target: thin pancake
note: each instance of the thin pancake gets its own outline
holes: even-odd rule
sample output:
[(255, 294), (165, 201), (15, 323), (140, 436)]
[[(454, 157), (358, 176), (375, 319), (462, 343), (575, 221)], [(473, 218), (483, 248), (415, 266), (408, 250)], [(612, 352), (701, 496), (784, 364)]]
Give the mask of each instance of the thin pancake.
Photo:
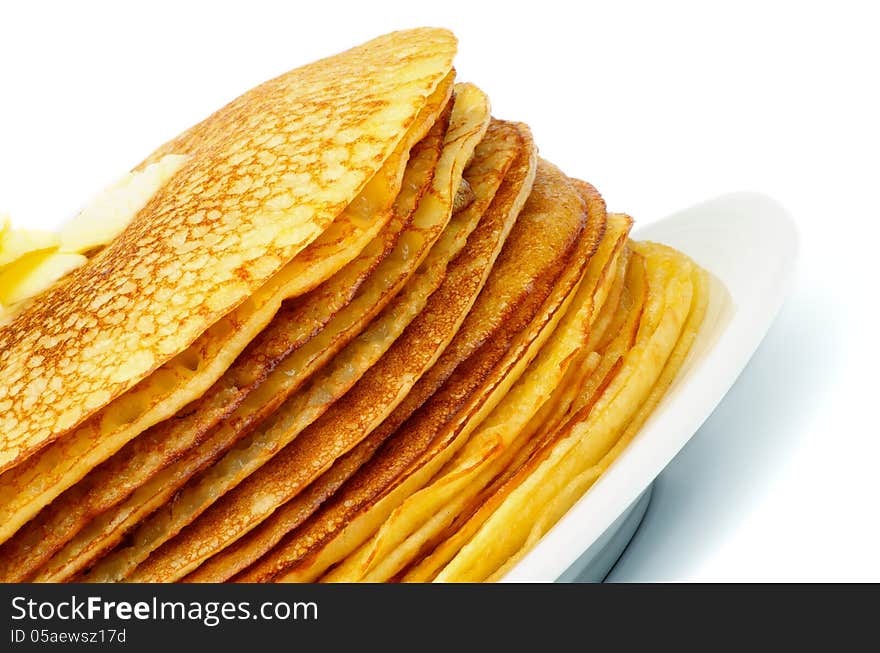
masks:
[(328, 468), (340, 456), (357, 444), (391, 412), (418, 378), (432, 365), (458, 329), (484, 283), (528, 189), (526, 185), (518, 194), (493, 203), (451, 266), (447, 277), (400, 339), (345, 397), (267, 465), (215, 505), (176, 546), (173, 542), (156, 561), (149, 560), (131, 576), (131, 580), (154, 580), (167, 577), (169, 570), (175, 575), (190, 571), (210, 553), (216, 552), (256, 526), (276, 508), (292, 498)]
[[(595, 190), (585, 203), (570, 180), (551, 164), (541, 160), (538, 175), (528, 206), (539, 219), (545, 232), (550, 224), (565, 224), (571, 221), (571, 212), (576, 211), (579, 229), (565, 255), (555, 259), (542, 276), (534, 282), (532, 290), (505, 322), (504, 328), (453, 376), (441, 393), (431, 399), (430, 405), (402, 429), (402, 437), (392, 443), (401, 453), (389, 456), (392, 464), (399, 465), (401, 461), (412, 461), (346, 529), (352, 533), (359, 533), (355, 539), (350, 533), (347, 538), (363, 542), (376, 531), (400, 503), (428, 482), (461, 447), (510, 390), (552, 334), (571, 302), (588, 263), (605, 229), (605, 205)], [(331, 582), (361, 579), (371, 565), (371, 546), (368, 542), (344, 560), (321, 580)], [(284, 574), (284, 581), (299, 578), (301, 571)], [(317, 570), (318, 566), (308, 571), (309, 576)]]
[(356, 48), (287, 73), (248, 92), (156, 154), (185, 153), (191, 158), (105, 251), (72, 274), (70, 282), (48, 292), (0, 330), (0, 470), (5, 470), (61, 436), (184, 349), (211, 325), (250, 296), (323, 231), (361, 191), (391, 155), (431, 93), (451, 69), (456, 39), (446, 30), (420, 29), (386, 35)]
[[(209, 560), (184, 580), (195, 582), (215, 582), (225, 580), (249, 564), (277, 543), (278, 539), (301, 523), (320, 503), (334, 492), (375, 450), (388, 435), (384, 423), (353, 449), (334, 463), (333, 467), (293, 500), (287, 503), (256, 529)], [(527, 134), (518, 125), (494, 120), (490, 126), (485, 137), (477, 147), (472, 160), (465, 171), (461, 186), (466, 185), (473, 200), (456, 220), (465, 224), (468, 234), (499, 192), (502, 198), (509, 194), (509, 188), (517, 188), (526, 182), (534, 166), (534, 146)], [(394, 413), (399, 412), (446, 357), (450, 345), (435, 365), (421, 378)]]
[[(351, 341), (395, 296), (423, 260), (445, 227), (449, 217), (448, 190), (454, 183), (456, 153), (465, 141), (479, 137), (486, 113), (484, 103), (455, 102), (458, 109), (455, 124), (444, 136), (446, 143), (430, 186), (420, 200), (415, 215), (399, 237), (392, 251), (366, 280), (352, 302), (333, 316), (327, 326), (285, 359), (255, 391), (200, 445), (159, 474), (118, 507), (100, 516), (53, 558), (36, 580), (59, 580), (82, 568), (118, 542), (125, 532), (166, 502), (191, 477), (213, 463), (303, 385), (306, 380)], [(385, 319), (390, 325), (386, 337), (404, 326), (414, 308), (404, 305), (393, 311)], [(322, 400), (313, 393), (304, 399), (312, 412), (330, 401), (329, 395)], [(430, 292), (429, 279), (421, 282), (421, 291), (412, 291), (410, 304), (422, 301), (418, 295)], [(336, 383), (351, 384), (357, 379), (351, 368), (348, 374), (340, 377)], [(403, 195), (412, 195), (413, 189), (406, 187)], [(442, 272), (444, 268), (439, 263), (433, 267)], [(443, 258), (439, 249), (433, 256)], [(245, 465), (232, 465), (242, 471)], [(337, 391), (344, 392), (347, 384)]]
[[(531, 193), (487, 285), (459, 335), (426, 379), (429, 383), (418, 385), (399, 410), (382, 426), (387, 436), (396, 431), (402, 434), (387, 441), (368, 464), (316, 515), (288, 537), (279, 548), (285, 550), (285, 566), (302, 559), (305, 578), (315, 578), (323, 568), (340, 558), (371, 534), (374, 526), (362, 528), (356, 523), (373, 523), (375, 502), (410, 466), (442, 430), (451, 427), (452, 418), (467, 408), (467, 401), (476, 400), (476, 391), (481, 385), (488, 389), (510, 368), (498, 363), (510, 351), (510, 360), (522, 354), (513, 341), (535, 315), (561, 271), (572, 259), (575, 244), (590, 240), (589, 236), (578, 239), (585, 225), (584, 206), (565, 180), (543, 161)], [(556, 202), (552, 207), (543, 203), (554, 193)]]
[(677, 341), (691, 305), (691, 268), (675, 269), (671, 257), (655, 256), (653, 252), (639, 252), (644, 254), (648, 273), (648, 294), (635, 345), (623, 355), (619, 369), (608, 384), (603, 383), (598, 400), (581, 410), (553, 441), (516, 475), (519, 481), (472, 538), (437, 576), (438, 581), (476, 581), (486, 579), (529, 541), (530, 531), (550, 502), (585, 467), (584, 463), (596, 455), (600, 457), (610, 449), (620, 431), (630, 420), (647, 397)]
[(547, 504), (545, 510), (532, 526), (525, 544), (518, 552), (509, 558), (507, 562), (489, 577), (490, 581), (499, 579), (527, 554), (570, 507), (574, 505), (577, 501), (608, 468), (638, 433), (647, 419), (653, 412), (679, 374), (689, 355), (705, 316), (709, 301), (709, 280), (705, 272), (694, 265), (691, 276), (694, 292), (689, 314), (681, 333), (659, 376), (649, 394), (613, 446), (599, 461), (577, 473)]
[(369, 543), (368, 565), (361, 579), (370, 582), (389, 581), (423, 551), (494, 477), (506, 467), (522, 439), (529, 422), (562, 381), (588, 339), (591, 327), (613, 282), (618, 259), (624, 250), (630, 223), (624, 220), (609, 219), (605, 234), (596, 253), (592, 258), (568, 310), (551, 338), (525, 372), (492, 412), (430, 483), (407, 498), (389, 517)]
[[(4, 540), (45, 505), (146, 428), (171, 415), (207, 390), (228, 367), (249, 342), (265, 327), (277, 311), (283, 299), (300, 294), (355, 257), (365, 245), (391, 219), (394, 200), (399, 191), (411, 147), (427, 132), (446, 103), (452, 79), (446, 79), (436, 90), (386, 163), (328, 230), (329, 239), (319, 238), (232, 312), (213, 325), (185, 351), (161, 367), (131, 390), (106, 406), (81, 426), (23, 463), (0, 476), (0, 541)], [(323, 252), (332, 265), (314, 265), (314, 249)]]
[[(620, 302), (625, 284), (630, 254), (629, 246), (625, 246), (623, 251), (617, 260), (617, 268), (614, 272), (613, 279), (605, 300), (602, 304), (598, 314), (594, 317), (587, 340), (560, 385), (535, 415), (525, 430), (529, 441), (538, 441), (548, 433), (554, 432), (574, 412), (573, 408), (576, 398), (583, 394), (584, 386), (599, 364), (598, 343), (602, 342), (608, 324), (611, 318), (620, 308)], [(625, 220), (631, 225), (631, 220), (625, 215), (609, 216), (609, 222), (615, 219)], [(517, 466), (514, 460), (511, 466)], [(521, 451), (517, 456), (524, 455)]]
[[(515, 482), (511, 479), (518, 476), (527, 462), (548, 438), (541, 436), (540, 428), (535, 428), (535, 434), (515, 456), (510, 466), (491, 483), (473, 502), (470, 511), (465, 512), (453, 523), (432, 552), (404, 575), (402, 580), (420, 582), (432, 580), (473, 536), (503, 501)], [(646, 294), (646, 286), (644, 280), (644, 267), (640, 256), (631, 256), (626, 273), (626, 282), (622, 297), (615, 310), (622, 316), (618, 323), (621, 328), (613, 340), (614, 345), (605, 354), (602, 366), (594, 359), (586, 366), (590, 379), (597, 379), (593, 390), (585, 394), (587, 402), (594, 403), (604, 382), (608, 383), (619, 368), (617, 364), (623, 352), (634, 345), (641, 317)]]
[[(217, 382), (201, 397), (180, 411), (174, 418), (161, 422), (133, 440), (115, 455), (58, 498), (0, 547), (0, 582), (24, 581), (93, 517), (120, 502), (141, 485), (207, 437), (218, 422), (228, 417), (267, 377), (272, 370), (316, 335), (334, 316), (351, 302), (361, 285), (392, 249), (402, 232), (413, 247), (413, 233), (421, 233), (417, 227), (408, 228), (421, 198), (433, 180), (451, 110), (451, 104), (423, 140), (413, 148), (400, 192), (394, 203), (393, 217), (387, 226), (355, 259), (326, 282), (304, 297), (283, 307), (270, 324), (247, 348)], [(315, 366), (303, 365), (297, 376), (303, 383)]]
[[(387, 416), (405, 394), (411, 384), (434, 360), (437, 354), (446, 344), (466, 311), (462, 305), (473, 300), (473, 287), (481, 283), (490, 264), (483, 255), (463, 262), (464, 254), (455, 261), (460, 264), (451, 269), (445, 284), (434, 295), (396, 347), (388, 352), (374, 368), (326, 415), (305, 432), (277, 457), (223, 499), (197, 523), (160, 551), (156, 559), (151, 558), (129, 578), (135, 582), (158, 580), (170, 572), (176, 578), (192, 569), (211, 552), (221, 549), (264, 519), (274, 507), (290, 499), (328, 468), (333, 461), (356, 444)], [(485, 245), (485, 233), (478, 229), (479, 245)]]
[[(395, 340), (402, 329), (419, 311), (445, 274), (449, 253), (441, 248), (439, 260), (428, 260), (423, 273), (414, 278), (401, 297), (347, 349), (337, 356), (332, 365), (298, 395), (291, 398), (270, 420), (200, 479), (190, 484), (175, 501), (173, 510), (162, 511), (141, 527), (135, 537), (136, 544), (120, 552), (101, 564), (89, 578), (104, 578), (109, 574), (114, 577), (126, 571), (206, 509), (217, 497), (234, 487), (327, 410), (339, 396), (346, 392)], [(452, 118), (452, 128), (447, 138), (448, 149), (441, 158), (440, 168), (447, 167), (450, 172), (435, 175), (435, 189), (428, 197), (448, 219), (455, 193), (454, 189), (466, 163), (489, 123), (488, 101), (484, 94), (472, 85), (461, 85), (456, 88), (456, 100)]]
[[(565, 419), (575, 398), (581, 391), (586, 380), (594, 373), (602, 357), (594, 351), (597, 342), (601, 342), (611, 316), (622, 309), (621, 305), (630, 256), (628, 246), (619, 258), (612, 285), (606, 298), (592, 324), (583, 351), (572, 364), (562, 382), (524, 428), (507, 468), (460, 510), (454, 521), (425, 547), (425, 556), (398, 577), (404, 582), (427, 582), (433, 579), (473, 534), (482, 522), (475, 518), (478, 513), (491, 514), (493, 501), (498, 502), (497, 489), (503, 485), (513, 472), (521, 467), (538, 445), (545, 433), (554, 432)], [(609, 222), (617, 218), (632, 221), (626, 216), (618, 214), (609, 216)]]
[[(203, 444), (163, 471), (117, 508), (99, 517), (52, 559), (35, 580), (61, 580), (85, 566), (119, 541), (125, 532), (163, 504), (192, 476), (214, 462), (255, 425), (277, 408), (290, 394), (300, 388), (309, 375), (342, 349), (374, 317), (388, 304), (431, 250), (431, 274), (425, 275), (408, 290), (409, 299), (401, 302), (385, 319), (388, 325), (382, 338), (389, 339), (408, 322), (425, 296), (438, 284), (445, 270), (445, 262), (453, 255), (456, 227), (451, 222), (443, 234), (444, 241), (431, 248), (443, 230), (449, 215), (446, 188), (453, 184), (451, 168), (444, 172), (439, 169), (432, 182), (437, 187), (423, 197), (411, 223), (401, 235), (393, 251), (368, 278), (354, 300), (336, 315), (324, 329), (278, 366), (263, 385), (244, 402)], [(332, 393), (321, 398), (314, 391), (299, 400), (309, 406), (312, 415), (333, 399)], [(336, 381), (340, 394), (356, 379), (352, 369)], [(467, 139), (466, 123), (474, 121), (472, 117), (461, 124), (450, 144), (459, 139)], [(478, 132), (481, 118), (473, 126)], [(240, 472), (244, 466), (234, 465)]]

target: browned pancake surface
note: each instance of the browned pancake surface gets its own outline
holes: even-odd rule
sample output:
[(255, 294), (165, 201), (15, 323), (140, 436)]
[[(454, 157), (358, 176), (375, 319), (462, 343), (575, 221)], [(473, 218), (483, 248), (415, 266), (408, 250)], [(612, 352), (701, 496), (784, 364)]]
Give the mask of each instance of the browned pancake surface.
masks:
[(456, 39), (446, 30), (421, 29), (387, 35), (347, 52), (300, 68), (257, 87), (159, 150), (156, 156), (173, 152), (191, 155), (187, 163), (148, 203), (119, 238), (61, 285), (27, 308), (0, 332), (0, 471), (63, 434), (192, 342), (201, 332), (253, 292), (322, 232), (364, 186), (394, 149), (430, 93), (450, 70)]

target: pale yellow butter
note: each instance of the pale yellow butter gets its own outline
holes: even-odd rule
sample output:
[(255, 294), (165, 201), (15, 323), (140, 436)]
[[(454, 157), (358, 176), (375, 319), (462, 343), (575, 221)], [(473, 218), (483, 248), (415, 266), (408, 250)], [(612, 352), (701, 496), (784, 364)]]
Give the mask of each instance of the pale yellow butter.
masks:
[(81, 212), (62, 226), (59, 233), (60, 243), (59, 247), (62, 252), (83, 253), (109, 243), (123, 230), (159, 189), (163, 187), (182, 166), (189, 157), (171, 154), (137, 172), (131, 172), (93, 198)]
[(23, 258), (15, 264), (0, 272), (0, 303), (12, 305), (41, 293), (64, 276), (86, 262), (86, 257), (80, 254), (72, 253), (62, 253), (55, 251), (33, 253)]
[(16, 311), (16, 305), (43, 292), (86, 261), (86, 253), (107, 245), (120, 233), (155, 194), (181, 167), (188, 157), (181, 155), (168, 155), (139, 171), (130, 173), (100, 193), (77, 215), (62, 226), (58, 233), (47, 231), (12, 228), (8, 215), (0, 214), (0, 320), (4, 314), (8, 317)]

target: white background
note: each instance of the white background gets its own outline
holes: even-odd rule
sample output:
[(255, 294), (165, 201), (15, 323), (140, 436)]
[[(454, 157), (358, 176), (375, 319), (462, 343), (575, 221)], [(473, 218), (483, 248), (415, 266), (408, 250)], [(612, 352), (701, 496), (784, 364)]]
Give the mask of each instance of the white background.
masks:
[(457, 71), (489, 92), (496, 116), (529, 122), (544, 156), (599, 187), (612, 210), (624, 210), (643, 223), (728, 190), (758, 190), (776, 197), (793, 214), (803, 239), (795, 290), (761, 348), (721, 406), (661, 478), (645, 524), (611, 577), (616, 580), (880, 580), (880, 452), (877, 312), (880, 162), (879, 23), (865, 5), (834, 2), (822, 8), (806, 3), (607, 3), (380, 2), (178, 3), (27, 3), (25, 9), (0, 8), (0, 204), (20, 225), (51, 226), (71, 215), (96, 191), (142, 159), (153, 148), (247, 88), (273, 75), (396, 28), (431, 24), (451, 27), (461, 40)]

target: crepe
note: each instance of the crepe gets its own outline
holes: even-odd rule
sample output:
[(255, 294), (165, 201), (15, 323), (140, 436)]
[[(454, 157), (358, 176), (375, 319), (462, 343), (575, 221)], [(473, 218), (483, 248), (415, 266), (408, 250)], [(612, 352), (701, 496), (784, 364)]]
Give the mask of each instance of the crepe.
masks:
[(528, 435), (521, 433), (540, 407), (562, 381), (583, 346), (614, 279), (612, 274), (624, 249), (630, 222), (620, 218), (610, 221), (601, 245), (592, 258), (568, 310), (548, 343), (492, 412), (427, 486), (411, 495), (393, 512), (367, 545), (359, 580), (377, 582), (390, 580), (419, 555), (458, 515), (461, 509), (499, 473), (503, 471), (520, 443)]
[[(485, 111), (478, 108), (475, 115), (469, 115), (465, 101), (447, 138), (450, 143), (444, 150), (446, 162), (436, 171), (430, 163), (439, 160), (446, 122), (435, 126), (434, 133), (421, 143), (413, 161), (416, 165), (410, 172), (396, 204), (406, 215), (392, 221), (393, 234), (387, 232), (364, 250), (360, 258), (307, 297), (284, 310), (241, 358), (264, 366), (272, 351), (277, 351), (272, 373), (244, 392), (233, 375), (224, 385), (236, 388), (239, 403), (228, 404), (229, 399), (222, 383), (215, 399), (231, 414), (205, 441), (182, 458), (160, 473), (117, 509), (98, 518), (107, 526), (102, 530), (83, 533), (49, 567), (70, 567), (72, 560), (78, 566), (119, 540), (126, 530), (154, 509), (190, 477), (218, 457), (270, 413), (358, 334), (365, 324), (389, 302), (422, 260), (442, 230), (449, 216), (447, 206), (422, 197), (431, 190), (429, 182), (449, 186), (460, 138), (472, 130), (472, 140), (481, 132)], [(303, 327), (308, 323), (317, 328), (315, 317), (332, 317), (321, 330)], [(340, 310), (335, 310), (343, 293), (351, 301)], [(204, 417), (211, 418), (211, 410), (203, 410)], [(163, 439), (161, 434), (156, 434), (157, 442)], [(359, 284), (351, 284), (353, 277)], [(299, 333), (299, 341), (292, 337)]]
[(457, 41), (447, 30), (423, 28), (396, 32), (298, 69), (257, 86), (162, 146), (106, 189), (55, 233), (22, 230), (0, 216), (0, 582), (445, 581), (500, 579), (607, 470), (675, 382), (698, 331), (710, 296), (705, 275), (694, 262), (662, 245), (631, 242), (629, 216), (608, 213), (599, 191), (541, 159), (528, 126), (491, 117), (488, 98), (475, 84), (457, 82), (452, 63)]
[[(239, 541), (219, 553), (189, 575), (186, 580), (194, 582), (225, 580), (267, 551), (287, 532), (291, 530), (310, 514), (348, 478), (375, 450), (387, 435), (385, 425), (403, 410), (417, 392), (443, 363), (450, 351), (450, 346), (407, 395), (391, 416), (348, 453), (337, 460), (330, 469), (299, 495), (276, 511), (269, 519)], [(462, 181), (473, 195), (473, 201), (456, 216), (450, 226), (458, 230), (448, 229), (444, 236), (458, 251), (483, 214), (498, 195), (498, 206), (518, 195), (534, 173), (534, 146), (528, 133), (522, 126), (500, 121), (493, 121), (464, 173)]]
[(709, 299), (709, 277), (701, 270), (694, 266), (691, 276), (694, 292), (689, 314), (676, 344), (648, 395), (611, 449), (594, 464), (581, 471), (565, 485), (563, 491), (557, 493), (548, 504), (545, 513), (533, 524), (525, 544), (490, 576), (489, 580), (498, 580), (531, 550), (548, 530), (609, 467), (637, 434), (639, 430), (675, 381), (682, 367), (690, 354), (698, 332), (706, 315)]
[[(575, 281), (604, 223), (604, 210), (599, 206), (588, 223), (584, 204), (560, 172), (543, 161), (530, 197), (483, 292), (458, 336), (427, 378), (413, 389), (403, 406), (406, 414), (397, 413), (383, 428), (388, 431), (400, 430), (406, 437), (391, 439), (324, 509), (282, 544), (299, 561), (310, 578), (368, 537), (391, 501), (377, 505), (393, 484), (425, 452), (429, 442), (443, 432), (450, 439), (467, 426), (468, 401), (476, 412), (484, 411), (504, 392), (497, 389), (514, 380), (518, 367), (529, 354), (528, 349), (559, 301), (567, 296), (562, 283), (557, 298), (541, 310), (563, 268), (574, 269)], [(514, 343), (520, 336), (521, 347)], [(526, 264), (525, 253), (531, 253)], [(477, 424), (478, 415), (470, 423)], [(315, 560), (306, 564), (307, 557)]]
[[(442, 392), (432, 398), (426, 421), (419, 418), (414, 428), (406, 428), (403, 447), (410, 448), (413, 439), (410, 435), (429, 433), (438, 427), (433, 425), (438, 413), (442, 416), (450, 404), (465, 402), (442, 418), (444, 425), (421, 446), (417, 445), (415, 461), (383, 492), (380, 500), (361, 519), (366, 522), (380, 515), (387, 520), (403, 498), (423, 487), (461, 448), (473, 432), (504, 398), (551, 336), (571, 303), (589, 261), (605, 228), (605, 205), (597, 193), (592, 193), (583, 204), (585, 229), (574, 245), (571, 258), (556, 262), (559, 267), (552, 274), (553, 281), (548, 294), (542, 300), (542, 293), (530, 293), (528, 300), (518, 307), (505, 323), (505, 333), (485, 345), (474, 359), (450, 380)], [(557, 168), (544, 162), (544, 183), (529, 199), (537, 214), (558, 217), (565, 206), (566, 185), (570, 186), (568, 194), (578, 198), (577, 190)], [(372, 549), (369, 541), (321, 580), (334, 582), (360, 580), (371, 564)], [(280, 580), (290, 580), (289, 575), (283, 575)]]
[[(436, 539), (434, 548), (423, 551), (424, 557), (403, 572), (401, 579), (406, 582), (429, 582), (439, 573), (494, 513), (515, 485), (511, 479), (519, 473), (522, 478), (527, 477), (527, 471), (521, 471), (533, 455), (576, 410), (595, 400), (604, 381), (620, 367), (616, 364), (621, 355), (634, 344), (645, 300), (644, 263), (639, 255), (631, 255), (625, 258), (626, 266), (619, 301), (604, 305), (585, 345), (586, 355), (580, 365), (572, 368), (577, 374), (566, 380), (533, 417), (523, 431), (520, 445), (505, 469), (499, 474), (465, 506), (461, 506), (455, 520)], [(595, 337), (600, 323), (610, 310), (618, 328), (607, 344), (608, 349), (602, 348), (604, 357), (597, 353), (602, 337)]]
[[(428, 212), (426, 202), (415, 225), (412, 220), (422, 197), (433, 181), (452, 107), (451, 103), (426, 137), (413, 148), (399, 195), (395, 200), (392, 219), (359, 256), (322, 285), (295, 303), (289, 303), (213, 386), (172, 420), (167, 420), (147, 431), (52, 504), (0, 549), (0, 580), (24, 579), (91, 518), (119, 502), (162, 469), (208, 437), (213, 427), (228, 416), (267, 379), (277, 365), (294, 356), (287, 366), (299, 371), (295, 376), (280, 370), (274, 374), (274, 390), (265, 391), (276, 404), (300, 385), (334, 353), (357, 333), (343, 311), (358, 313), (361, 323), (391, 299), (394, 273), (414, 269), (419, 249), (437, 236), (445, 223), (443, 211)], [(400, 265), (388, 264), (369, 281), (365, 282), (392, 250), (400, 237), (415, 259)], [(239, 433), (244, 423), (256, 421), (255, 415), (246, 420), (238, 414)], [(348, 309), (363, 284), (367, 284), (354, 306)], [(263, 402), (261, 410), (268, 413), (272, 406)], [(363, 306), (373, 300), (372, 310)], [(321, 342), (315, 342), (322, 329)]]
[(0, 470), (6, 469), (64, 434), (187, 346), (206, 329), (256, 291), (331, 224), (365, 187), (395, 150), (428, 97), (449, 72), (456, 42), (448, 31), (425, 29), (388, 35), (354, 49), (288, 73), (250, 91), (154, 154), (149, 163), (169, 153), (190, 155), (186, 164), (149, 202), (123, 233), (93, 262), (76, 270), (64, 289), (50, 292), (0, 332)]
[[(188, 496), (216, 497), (217, 492), (213, 485), (218, 482), (228, 491), (238, 482), (261, 465), (273, 453), (286, 444), (329, 408), (331, 412), (323, 423), (335, 424), (332, 402), (348, 390), (363, 372), (379, 358), (402, 330), (416, 315), (422, 320), (433, 304), (442, 300), (442, 293), (433, 294), (445, 273), (449, 255), (442, 241), (437, 260), (429, 260), (424, 273), (415, 278), (382, 316), (346, 350), (340, 353), (331, 368), (300, 395), (291, 398), (251, 440), (242, 447), (245, 451), (219, 463), (213, 474), (188, 490)], [(484, 95), (472, 85), (458, 88), (455, 104), (461, 103), (461, 122), (459, 126), (455, 108), (448, 142), (451, 146), (446, 164), (452, 172), (451, 179), (458, 178), (473, 149), (482, 137), (489, 120), (488, 105)], [(168, 536), (148, 537), (150, 545), (140, 545), (138, 553), (130, 551), (121, 556), (133, 562), (185, 525), (177, 510), (172, 521), (175, 525), (158, 528)], [(448, 174), (439, 177), (437, 193), (442, 214), (448, 217), (454, 199), (453, 185)], [(454, 270), (442, 281), (446, 287), (466, 298), (461, 286), (455, 284)], [(431, 340), (421, 347), (428, 355), (439, 342)], [(193, 499), (200, 504), (191, 517), (197, 516), (208, 505), (200, 499)], [(361, 389), (380, 385), (383, 381), (360, 382)], [(155, 526), (148, 524), (141, 531), (146, 533)], [(371, 370), (375, 378), (381, 378), (381, 372)], [(114, 562), (108, 562), (106, 567), (119, 566)], [(375, 395), (385, 390), (369, 390)], [(186, 498), (179, 503), (189, 505)], [(160, 514), (154, 521), (164, 520)], [(379, 404), (373, 403), (370, 408), (375, 409)], [(417, 349), (418, 340), (410, 353)], [(152, 564), (160, 558), (154, 556)], [(102, 568), (95, 574), (103, 574)], [(226, 470), (233, 470), (233, 476)]]
[[(669, 252), (650, 247), (639, 252), (644, 257), (647, 277), (647, 291), (643, 312), (633, 344), (621, 355), (616, 352), (610, 356), (615, 362), (608, 374), (600, 374), (599, 395), (575, 415), (563, 429), (535, 453), (523, 468), (508, 483), (503, 500), (471, 539), (436, 577), (438, 581), (483, 581), (519, 552), (534, 544), (540, 532), (560, 517), (558, 500), (546, 500), (549, 496), (571, 498), (572, 492), (565, 486), (585, 483), (593, 460), (598, 461), (613, 445), (620, 432), (632, 418), (658, 378), (678, 339), (690, 309), (693, 293), (691, 265), (685, 259), (677, 269), (671, 269), (674, 259)], [(547, 513), (538, 516), (537, 508)]]

